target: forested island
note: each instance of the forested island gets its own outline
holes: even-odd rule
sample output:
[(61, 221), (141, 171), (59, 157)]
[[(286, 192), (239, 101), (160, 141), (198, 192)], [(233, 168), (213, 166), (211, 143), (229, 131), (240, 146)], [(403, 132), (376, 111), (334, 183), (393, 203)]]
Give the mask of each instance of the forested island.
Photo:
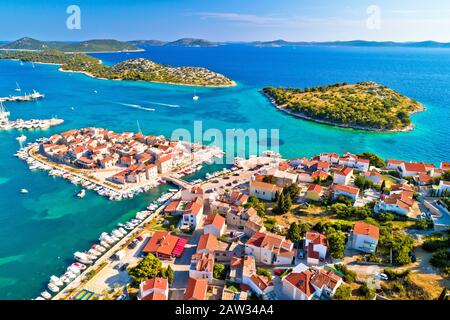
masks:
[(284, 88), (264, 87), (263, 92), (277, 108), (290, 114), (304, 119), (335, 126), (365, 130), (391, 132), (412, 130), (413, 126), (409, 115), (424, 110), (424, 106), (418, 102), (399, 93), (385, 86), (372, 82), (362, 82), (355, 84), (339, 83), (309, 88)]
[(9, 51), (0, 53), (0, 59), (12, 59), (27, 62), (31, 62), (61, 65), (60, 71), (75, 72), (81, 72), (93, 77), (105, 79), (120, 80), (128, 80), (167, 83), (171, 84), (216, 87), (225, 87), (234, 86), (235, 82), (221, 74), (199, 67), (175, 67), (159, 64), (144, 58), (140, 58), (127, 60), (112, 66), (103, 65), (100, 60), (89, 55), (78, 53), (66, 53), (55, 50), (47, 51)]
[(0, 49), (7, 50), (30, 50), (34, 51), (51, 50), (56, 50), (66, 52), (121, 52), (142, 51), (142, 49), (137, 47), (130, 43), (120, 41), (111, 39), (100, 39), (77, 42), (49, 41), (42, 41), (28, 37), (24, 37), (17, 40), (1, 45)]

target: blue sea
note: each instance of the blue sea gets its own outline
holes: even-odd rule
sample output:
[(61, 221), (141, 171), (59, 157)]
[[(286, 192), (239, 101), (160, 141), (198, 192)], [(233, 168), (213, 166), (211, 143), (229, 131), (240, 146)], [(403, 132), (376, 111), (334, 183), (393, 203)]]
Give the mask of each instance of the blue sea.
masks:
[[(131, 58), (144, 57), (163, 64), (201, 66), (225, 74), (237, 82), (238, 86), (230, 88), (207, 88), (93, 79), (82, 74), (58, 72), (58, 66), (25, 63), (22, 67), (18, 61), (0, 61), (0, 97), (14, 94), (16, 80), (24, 91), (38, 90), (46, 95), (46, 99), (33, 103), (9, 103), (5, 105), (11, 113), (11, 118), (46, 118), (57, 116), (65, 120), (63, 125), (42, 131), (24, 132), (29, 141), (68, 129), (90, 126), (99, 126), (118, 131), (137, 131), (137, 121), (144, 134), (163, 134), (169, 136), (176, 129), (184, 128), (192, 132), (194, 121), (202, 121), (203, 129), (216, 128), (222, 130), (234, 128), (251, 129), (280, 129), (280, 152), (286, 157), (309, 156), (322, 152), (356, 152), (371, 151), (385, 157), (432, 162), (436, 164), (450, 158), (450, 49), (363, 48), (301, 47), (261, 48), (242, 45), (228, 45), (210, 48), (148, 47), (145, 52), (129, 53), (94, 54), (108, 65)], [(19, 147), (16, 137), (22, 133), (16, 131), (0, 132), (0, 299), (29, 299), (38, 295), (45, 287), (50, 276), (61, 274), (70, 262), (74, 251), (88, 249), (103, 231), (111, 231), (118, 222), (127, 220), (165, 190), (165, 186), (131, 200), (119, 202), (111, 202), (91, 192), (82, 200), (75, 197), (78, 188), (59, 178), (53, 178), (42, 172), (31, 172), (25, 163), (13, 156)], [(290, 86), (301, 87), (343, 82), (353, 83), (369, 79), (388, 86), (423, 103), (427, 111), (411, 116), (416, 130), (405, 133), (374, 133), (336, 128), (309, 122), (288, 116), (276, 110), (258, 91), (265, 86)], [(29, 189), (29, 194), (23, 195), (18, 192), (22, 188)], [(200, 100), (192, 101), (193, 94), (200, 95)]]

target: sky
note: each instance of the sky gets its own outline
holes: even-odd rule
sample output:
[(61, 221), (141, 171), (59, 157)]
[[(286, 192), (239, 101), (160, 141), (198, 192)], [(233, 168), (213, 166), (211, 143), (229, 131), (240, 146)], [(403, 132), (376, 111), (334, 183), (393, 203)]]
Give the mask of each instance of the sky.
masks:
[[(279, 39), (295, 41), (370, 40), (379, 41), (417, 41), (430, 40), (450, 42), (450, 1), (446, 0), (425, 1), (421, 0), (280, 0), (132, 0), (125, 1), (109, 0), (52, 0), (42, 1), (22, 0), (18, 1), (0, 0), (0, 40), (14, 40), (23, 36), (27, 36), (43, 40), (81, 40), (105, 38), (122, 40), (153, 39), (170, 41), (185, 37), (201, 38), (213, 41), (263, 41)], [(75, 4), (80, 10), (79, 20), (67, 13), (67, 8)], [(72, 23), (72, 28), (66, 27), (68, 18)], [(79, 28), (73, 28), (78, 25), (73, 21), (79, 21)]]

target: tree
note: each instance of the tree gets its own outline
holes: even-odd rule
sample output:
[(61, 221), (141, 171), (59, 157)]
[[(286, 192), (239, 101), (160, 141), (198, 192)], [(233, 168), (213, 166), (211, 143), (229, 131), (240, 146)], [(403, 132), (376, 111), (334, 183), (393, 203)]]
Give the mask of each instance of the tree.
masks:
[(358, 292), (363, 295), (368, 299), (372, 299), (374, 298), (376, 293), (375, 290), (376, 289), (371, 288), (370, 289), (366, 283), (364, 283), (358, 288)]
[(380, 189), (381, 193), (383, 193), (386, 187), (386, 183), (384, 179), (381, 184)]
[(166, 270), (167, 276), (167, 277), (169, 284), (172, 284), (174, 280), (174, 271), (171, 266), (172, 265), (169, 265)]
[(225, 280), (226, 274), (226, 269), (224, 265), (219, 263), (214, 263), (213, 273), (213, 277), (216, 279)]
[(331, 229), (333, 228), (328, 228), (327, 233), (327, 237), (329, 248), (330, 255), (335, 259), (341, 259), (344, 257), (345, 245), (346, 236), (345, 235), (342, 231)]
[(284, 193), (289, 195), (292, 200), (296, 200), (300, 193), (300, 189), (297, 183), (293, 183), (293, 184), (289, 186), (284, 188), (283, 191)]
[(398, 234), (394, 235), (392, 244), (393, 262), (399, 265), (403, 265), (407, 264), (411, 262), (411, 258), (409, 253), (411, 252), (414, 246), (414, 240), (411, 235), (407, 234)]
[(296, 222), (292, 222), (287, 232), (287, 238), (292, 241), (297, 242), (295, 241), (300, 241), (302, 238), (300, 227)]
[(148, 254), (145, 258), (140, 261), (137, 266), (129, 269), (128, 273), (135, 283), (140, 283), (150, 278), (154, 278), (160, 275), (161, 269), (162, 264), (160, 260), (152, 254)]
[[(361, 154), (356, 155), (361, 158), (370, 160), (370, 165), (373, 166), (380, 168), (385, 166), (385, 162), (382, 158), (375, 154), (370, 152), (365, 152)], [(408, 115), (405, 116), (408, 117)]]
[(273, 277), (271, 272), (270, 269), (263, 268), (261, 267), (257, 267), (256, 273), (258, 274), (256, 275), (260, 275), (265, 276), (270, 280), (272, 280)]
[(340, 285), (336, 290), (336, 291), (333, 297), (334, 300), (350, 300), (350, 299), (352, 296), (352, 291), (350, 286), (344, 285)]

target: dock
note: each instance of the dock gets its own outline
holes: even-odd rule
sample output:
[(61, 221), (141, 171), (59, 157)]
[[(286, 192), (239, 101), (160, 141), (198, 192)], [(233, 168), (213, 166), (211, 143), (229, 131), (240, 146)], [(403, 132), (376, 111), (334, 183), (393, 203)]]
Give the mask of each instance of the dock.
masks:
[(29, 94), (22, 95), (16, 96), (0, 97), (0, 102), (27, 102), (39, 100), (45, 97), (45, 95), (33, 90), (33, 93)]

